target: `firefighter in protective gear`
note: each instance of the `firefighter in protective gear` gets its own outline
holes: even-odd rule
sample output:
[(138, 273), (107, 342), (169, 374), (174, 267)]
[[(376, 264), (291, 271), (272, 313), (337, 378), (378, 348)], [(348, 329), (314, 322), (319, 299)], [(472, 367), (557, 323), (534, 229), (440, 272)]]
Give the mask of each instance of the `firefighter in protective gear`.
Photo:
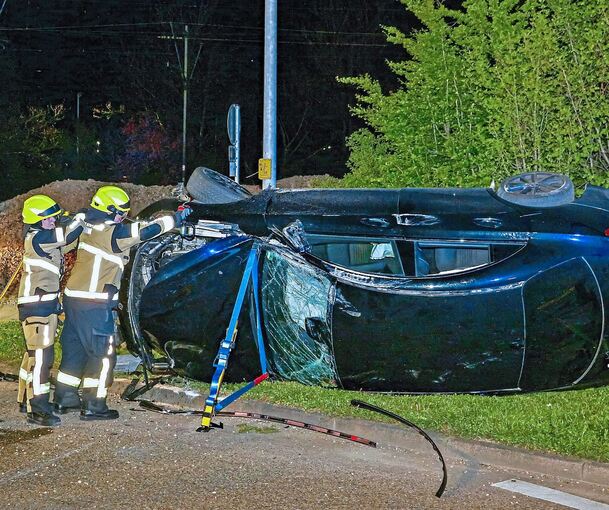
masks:
[(22, 324), (26, 345), (26, 349), (20, 369), (18, 399), (21, 410), (27, 411), (27, 422), (46, 426), (59, 425), (60, 419), (52, 413), (52, 408), (49, 399), (50, 386), (49, 377), (54, 358), (54, 340), (58, 321), (57, 316), (61, 309), (59, 300), (60, 280), (63, 269), (63, 254), (68, 246), (73, 244), (82, 231), (82, 219), (85, 215), (77, 215), (66, 227), (55, 225), (63, 210), (53, 199), (44, 195), (34, 195), (24, 202), (22, 215), (23, 221), (28, 227), (25, 237), (23, 263), (24, 271), (21, 278), (18, 299), (19, 318)]
[[(116, 360), (116, 340), (113, 310), (118, 305), (118, 294), (124, 267), (128, 261), (130, 248), (181, 225), (189, 210), (161, 217), (148, 223), (134, 222), (128, 224), (122, 223), (130, 209), (129, 196), (117, 186), (104, 186), (97, 191), (92, 199), (91, 206), (85, 213), (85, 227), (78, 245), (77, 258), (64, 292), (64, 305), (66, 318), (61, 337), (62, 357), (55, 393), (55, 409), (62, 414), (71, 410), (80, 409), (82, 420), (116, 419), (119, 413), (106, 405), (107, 390), (113, 379), (113, 370)], [(78, 389), (82, 384), (82, 403), (79, 398)]]

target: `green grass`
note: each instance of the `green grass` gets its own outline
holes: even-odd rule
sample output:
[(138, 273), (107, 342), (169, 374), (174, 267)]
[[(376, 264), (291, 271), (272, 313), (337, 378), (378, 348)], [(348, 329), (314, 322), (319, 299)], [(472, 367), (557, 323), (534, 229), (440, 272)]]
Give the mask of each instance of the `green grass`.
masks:
[[(552, 392), (496, 397), (464, 395), (440, 396), (394, 396), (310, 387), (288, 382), (264, 382), (247, 394), (247, 398), (257, 399), (267, 402), (335, 416), (364, 418), (379, 421), (391, 421), (377, 414), (357, 409), (350, 405), (350, 399), (357, 398), (395, 412), (413, 421), (423, 428), (465, 438), (486, 440), (538, 450), (585, 458), (609, 463), (609, 387), (563, 392)], [(0, 363), (18, 368), (23, 354), (23, 337), (19, 321), (0, 322)], [(174, 377), (171, 382), (195, 389), (203, 393), (208, 391), (210, 385)], [(226, 394), (239, 386), (226, 384), (223, 389)], [(56, 364), (60, 357), (60, 346), (56, 342)]]
[[(350, 405), (350, 400), (356, 398), (392, 411), (401, 415), (427, 430), (433, 430), (463, 438), (485, 440), (537, 450), (605, 462), (609, 462), (609, 387), (573, 391), (537, 393), (496, 397), (468, 395), (396, 396), (309, 387), (289, 382), (264, 382), (248, 393), (246, 397), (272, 403), (335, 416), (363, 418), (371, 420), (389, 422), (393, 421), (375, 413), (358, 409)], [(183, 383), (204, 393), (208, 391), (209, 385), (181, 379)], [(238, 387), (226, 384), (223, 388), (224, 395)]]
[(19, 367), (24, 353), (24, 339), (21, 324), (15, 320), (12, 321), (0, 322), (0, 361), (5, 365)]
[[(20, 322), (15, 320), (0, 322), (0, 364), (18, 369), (20, 365), (24, 352), (25, 346), (22, 328)], [(61, 359), (61, 347), (57, 341), (55, 344), (55, 366), (58, 366)]]

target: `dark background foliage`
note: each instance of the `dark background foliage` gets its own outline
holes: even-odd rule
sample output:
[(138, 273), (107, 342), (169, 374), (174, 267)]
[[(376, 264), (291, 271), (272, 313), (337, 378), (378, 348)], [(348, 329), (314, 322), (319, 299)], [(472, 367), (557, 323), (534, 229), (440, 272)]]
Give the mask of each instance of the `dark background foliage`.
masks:
[[(57, 178), (123, 179), (138, 182), (174, 182), (179, 171), (182, 112), (182, 83), (176, 48), (183, 62), (183, 42), (170, 37), (180, 37), (188, 23), (190, 36), (189, 66), (197, 61), (190, 87), (188, 126), (188, 171), (202, 164), (227, 173), (226, 111), (232, 102), (242, 105), (242, 175), (254, 174), (261, 153), (264, 1), (182, 0), (151, 2), (144, 0), (7, 0), (0, 18), (0, 163), (10, 184), (0, 193), (0, 200)], [(387, 91), (398, 86), (396, 77), (390, 73), (385, 61), (404, 58), (401, 48), (387, 42), (380, 25), (392, 25), (408, 32), (414, 22), (399, 1), (331, 0), (279, 1), (278, 132), (278, 176), (327, 173), (343, 176), (348, 155), (344, 138), (364, 124), (349, 114), (348, 105), (354, 102), (354, 89), (337, 83), (336, 76), (375, 75)], [(148, 122), (137, 143), (124, 126)], [(76, 121), (76, 97), (80, 91), (80, 122)], [(160, 141), (165, 146), (161, 153), (150, 148)]]

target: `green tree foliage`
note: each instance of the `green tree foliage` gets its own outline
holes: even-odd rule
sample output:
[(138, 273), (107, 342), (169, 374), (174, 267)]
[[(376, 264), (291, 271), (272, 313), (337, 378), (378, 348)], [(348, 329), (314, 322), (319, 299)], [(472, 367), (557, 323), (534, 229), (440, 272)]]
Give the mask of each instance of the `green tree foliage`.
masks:
[(64, 109), (62, 105), (56, 105), (43, 108), (31, 107), (24, 113), (19, 113), (13, 109), (3, 112), (0, 118), (0, 165), (4, 179), (11, 185), (2, 187), (0, 194), (0, 200), (8, 198), (51, 181), (61, 178), (62, 174), (62, 168), (58, 158), (65, 144), (65, 134), (58, 126), (64, 115)]
[(609, 3), (605, 0), (466, 0), (460, 10), (452, 10), (435, 0), (400, 0), (420, 21), (423, 27), (409, 36), (392, 27), (385, 27), (388, 40), (402, 46), (408, 55), (408, 60), (388, 63), (402, 85), (387, 94), (371, 76), (340, 78), (341, 82), (358, 88), (357, 102), (351, 112), (363, 120), (367, 127), (353, 133), (348, 139), (350, 172), (340, 184), (347, 186), (487, 186), (491, 180), (526, 171), (555, 171), (568, 174), (579, 184), (587, 182), (609, 186)]

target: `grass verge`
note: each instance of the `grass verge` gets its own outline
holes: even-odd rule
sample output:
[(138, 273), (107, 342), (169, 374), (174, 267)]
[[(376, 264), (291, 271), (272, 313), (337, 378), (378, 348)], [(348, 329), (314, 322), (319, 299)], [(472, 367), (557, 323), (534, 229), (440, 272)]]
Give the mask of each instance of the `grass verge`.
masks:
[[(0, 362), (4, 365), (18, 370), (24, 353), (25, 345), (21, 323), (16, 320), (4, 321), (0, 323)], [(55, 344), (55, 366), (59, 365), (61, 358), (61, 347), (57, 341)]]
[(24, 352), (25, 347), (23, 333), (19, 321), (12, 321), (0, 322), (0, 360), (3, 365), (19, 368)]
[[(393, 422), (378, 414), (358, 409), (350, 405), (351, 399), (356, 398), (392, 411), (405, 417), (425, 429), (470, 439), (485, 440), (541, 451), (589, 459), (602, 462), (609, 462), (609, 387), (570, 391), (536, 393), (497, 397), (469, 395), (396, 396), (310, 387), (290, 382), (264, 382), (248, 393), (246, 397), (272, 403), (335, 416), (360, 418), (378, 421)], [(204, 393), (209, 390), (209, 385), (175, 377), (172, 381)], [(227, 384), (223, 387), (225, 395), (239, 386)]]
[[(552, 392), (496, 397), (465, 395), (437, 396), (394, 396), (311, 387), (289, 382), (264, 382), (247, 394), (247, 398), (335, 416), (363, 418), (378, 421), (391, 421), (379, 415), (352, 407), (349, 400), (357, 398), (390, 410), (413, 421), (423, 428), (465, 438), (486, 440), (538, 450), (579, 457), (609, 463), (609, 387), (563, 392)], [(23, 354), (23, 337), (20, 323), (16, 321), (0, 322), (0, 363), (18, 368)], [(206, 393), (210, 385), (174, 377), (170, 382)], [(61, 357), (60, 345), (56, 343), (56, 365)], [(226, 384), (224, 393), (232, 391), (239, 386)]]

